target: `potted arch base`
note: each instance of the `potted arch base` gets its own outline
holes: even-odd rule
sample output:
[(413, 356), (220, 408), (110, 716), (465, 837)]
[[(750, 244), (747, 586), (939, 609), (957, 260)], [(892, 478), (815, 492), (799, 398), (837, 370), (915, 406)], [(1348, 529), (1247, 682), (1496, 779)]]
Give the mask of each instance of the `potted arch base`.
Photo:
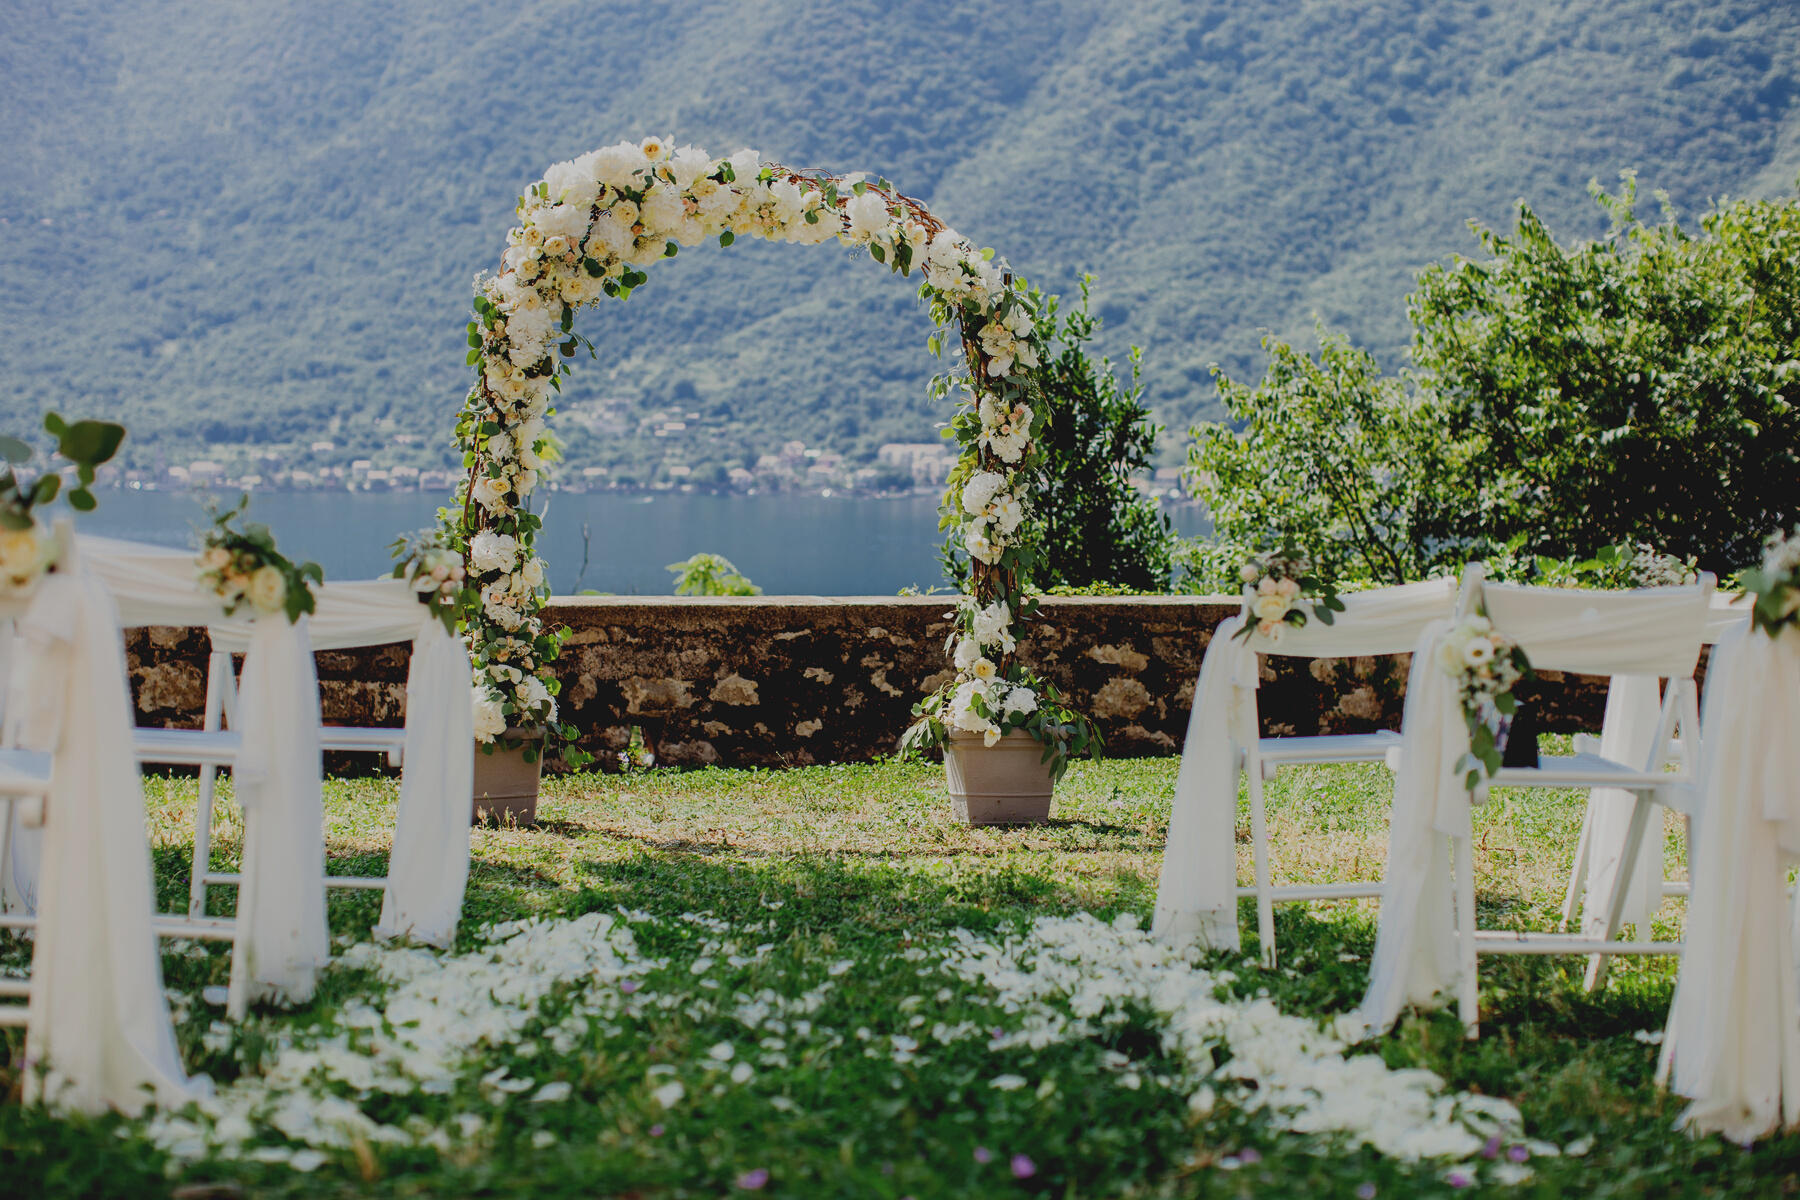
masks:
[(1049, 818), (1054, 786), (1053, 763), (1043, 761), (1044, 745), (1023, 730), (1012, 729), (993, 746), (985, 746), (983, 734), (951, 730), (945, 748), (946, 783), (956, 818), (972, 826), (1045, 823)]
[[(542, 731), (508, 728), (502, 738), (492, 743), (492, 754), (480, 743), (475, 745), (472, 808), (472, 824), (490, 820), (500, 824), (527, 825), (535, 822), (542, 765)], [(527, 748), (534, 750), (532, 762), (524, 761)], [(507, 742), (516, 743), (510, 750)]]

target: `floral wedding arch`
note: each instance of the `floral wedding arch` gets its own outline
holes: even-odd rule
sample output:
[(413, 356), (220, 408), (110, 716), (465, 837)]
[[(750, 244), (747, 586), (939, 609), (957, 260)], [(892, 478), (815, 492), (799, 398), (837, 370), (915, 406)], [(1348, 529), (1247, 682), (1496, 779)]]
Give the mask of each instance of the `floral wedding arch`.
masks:
[(940, 744), (949, 728), (984, 734), (989, 744), (1010, 729), (1022, 729), (1056, 751), (1056, 768), (1091, 737), (1085, 722), (1070, 719), (1053, 690), (1015, 662), (1016, 625), (1036, 608), (1024, 592), (1032, 557), (1022, 532), (1039, 472), (1037, 441), (1047, 408), (1030, 403), (1043, 344), (1032, 295), (975, 246), (884, 180), (793, 170), (745, 150), (724, 159), (653, 137), (611, 146), (550, 167), (520, 200), (499, 274), (477, 277), (467, 361), (478, 373), (455, 426), (468, 472), (444, 530), (468, 566), (467, 631), (474, 663), (477, 737), (512, 744), (508, 729), (574, 735), (557, 723), (555, 661), (561, 644), (539, 615), (549, 595), (544, 563), (532, 553), (540, 522), (528, 505), (550, 452), (546, 419), (574, 353), (587, 341), (573, 330), (575, 311), (608, 298), (627, 300), (653, 263), (712, 237), (725, 247), (744, 235), (816, 246), (831, 240), (866, 249), (873, 260), (906, 277), (916, 272), (935, 327), (927, 348), (941, 358), (953, 326), (963, 354), (959, 366), (932, 381), (935, 394), (956, 397), (959, 409), (949, 427), (962, 449), (944, 497), (945, 525), (957, 524), (972, 566), (952, 637), (957, 677), (924, 704), (908, 746)]

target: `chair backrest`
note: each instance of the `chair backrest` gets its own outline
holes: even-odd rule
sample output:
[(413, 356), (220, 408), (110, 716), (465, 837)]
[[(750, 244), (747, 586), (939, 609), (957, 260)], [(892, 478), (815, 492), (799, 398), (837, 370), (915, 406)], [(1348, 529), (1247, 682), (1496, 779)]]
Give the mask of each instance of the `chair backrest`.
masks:
[(1477, 577), (1465, 590), (1464, 605), (1479, 604), (1495, 627), (1520, 643), (1534, 668), (1598, 675), (1636, 674), (1672, 678), (1691, 677), (1708, 623), (1715, 579), (1705, 573), (1696, 584), (1676, 587), (1615, 591), (1545, 588), (1495, 583)]
[[(1285, 627), (1279, 644), (1255, 634), (1249, 639), (1249, 647), (1261, 653), (1306, 657), (1350, 657), (1407, 653), (1413, 650), (1422, 631), (1430, 622), (1451, 616), (1457, 593), (1451, 580), (1444, 578), (1342, 595), (1345, 611), (1336, 614), (1332, 625), (1312, 618), (1303, 627)], [(1243, 613), (1246, 621), (1253, 621), (1247, 599)]]

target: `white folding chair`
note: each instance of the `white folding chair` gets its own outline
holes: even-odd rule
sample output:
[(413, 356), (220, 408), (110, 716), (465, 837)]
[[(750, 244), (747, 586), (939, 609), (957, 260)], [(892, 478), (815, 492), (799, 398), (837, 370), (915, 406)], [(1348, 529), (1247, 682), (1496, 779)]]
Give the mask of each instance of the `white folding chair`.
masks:
[[(134, 746), (140, 762), (198, 767), (200, 773), (190, 882), (189, 917), (204, 918), (208, 887), (216, 885), (238, 886), (239, 873), (212, 871), (210, 860), (217, 770), (234, 764), (242, 742), (234, 729), (237, 704), (236, 673), (231, 652), (218, 646), (216, 637), (209, 661), (203, 724), (200, 730), (165, 729), (141, 727), (134, 731)], [(405, 728), (320, 725), (322, 750), (385, 753), (391, 766), (402, 767)], [(379, 890), (386, 886), (386, 877), (325, 876), (326, 887)]]
[[(1587, 741), (1570, 757), (1543, 757), (1537, 767), (1506, 767), (1479, 781), (1470, 801), (1483, 805), (1494, 787), (1578, 788), (1611, 787), (1632, 793), (1636, 803), (1623, 857), (1607, 906), (1608, 917), (1603, 936), (1476, 930), (1471, 837), (1453, 837), (1453, 873), (1457, 930), (1459, 1011), (1472, 1038), (1478, 1031), (1477, 954), (1590, 955), (1586, 984), (1592, 988), (1603, 975), (1610, 956), (1621, 954), (1680, 954), (1680, 943), (1618, 942), (1627, 889), (1652, 803), (1689, 811), (1698, 759), (1699, 717), (1693, 675), (1715, 585), (1710, 573), (1686, 587), (1614, 592), (1537, 588), (1486, 582), (1484, 568), (1474, 563), (1464, 573), (1457, 616), (1479, 611), (1522, 646), (1535, 669), (1597, 675), (1653, 675), (1667, 680), (1658, 727), (1645, 762), (1628, 764), (1605, 758)], [(1673, 752), (1676, 771), (1665, 770)]]
[[(1597, 803), (1598, 792), (1590, 792), (1566, 889), (1559, 930), (1566, 930), (1577, 917), (1589, 887), (1590, 874), (1597, 866), (1596, 858), (1610, 854), (1612, 847), (1596, 847)], [(1749, 619), (1745, 606), (1735, 603), (1736, 595), (1715, 592), (1710, 603), (1708, 620), (1702, 639), (1702, 645), (1714, 646), (1733, 627)], [(1664, 880), (1654, 892), (1651, 905), (1655, 903), (1654, 897), (1687, 897), (1690, 891), (1690, 882)], [(1576, 751), (1601, 752), (1600, 741), (1588, 735), (1577, 734), (1574, 739)], [(1635, 932), (1637, 941), (1651, 941), (1651, 930), (1647, 922), (1638, 922)], [(1672, 744), (1668, 753), (1671, 759), (1678, 758), (1684, 749), (1678, 744)], [(1653, 811), (1649, 817), (1651, 828), (1658, 828), (1659, 814)], [(1661, 868), (1658, 860), (1649, 865), (1653, 869)]]
[[(1386, 763), (1402, 743), (1401, 733), (1386, 729), (1362, 734), (1262, 737), (1254, 690), (1248, 700), (1250, 729), (1258, 731), (1241, 749), (1247, 781), (1255, 878), (1254, 886), (1237, 888), (1237, 897), (1256, 899), (1259, 939), (1264, 965), (1271, 968), (1277, 964), (1273, 904), (1380, 896), (1380, 882), (1274, 886), (1271, 881), (1264, 788), (1284, 767), (1358, 763)], [(1256, 635), (1248, 644), (1259, 653), (1313, 658), (1389, 655), (1411, 652), (1428, 623), (1449, 615), (1456, 596), (1450, 579), (1345, 595), (1346, 610), (1329, 626), (1315, 620), (1300, 630), (1287, 630), (1278, 644)], [(1381, 609), (1403, 594), (1406, 598), (1395, 615), (1373, 621), (1361, 615)], [(1247, 599), (1242, 616), (1247, 625), (1254, 623)]]

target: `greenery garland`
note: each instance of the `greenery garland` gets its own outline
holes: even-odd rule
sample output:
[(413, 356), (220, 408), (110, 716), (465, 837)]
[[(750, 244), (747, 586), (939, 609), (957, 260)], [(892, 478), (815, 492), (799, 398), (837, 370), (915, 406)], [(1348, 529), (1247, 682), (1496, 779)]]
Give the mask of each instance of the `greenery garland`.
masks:
[[(447, 538), (466, 561), (465, 628), (474, 663), (478, 737), (511, 746), (511, 730), (573, 739), (574, 727), (558, 723), (554, 668), (566, 631), (548, 632), (540, 614), (549, 594), (543, 563), (532, 554), (541, 521), (529, 501), (556, 449), (546, 423), (570, 358), (590, 343), (573, 329), (575, 310), (608, 298), (624, 300), (647, 282), (647, 267), (712, 237), (725, 247), (744, 235), (811, 245), (837, 239), (904, 277), (915, 275), (934, 324), (927, 348), (936, 356), (959, 344), (961, 362), (932, 381), (934, 396), (955, 397), (959, 408), (947, 431), (963, 450), (944, 497), (943, 527), (959, 529), (973, 565), (956, 616), (956, 676), (925, 707), (904, 741), (907, 749), (943, 743), (948, 726), (997, 738), (1002, 727), (1023, 727), (1045, 743), (1059, 773), (1068, 753), (1099, 745), (1088, 724), (1062, 707), (1052, 689), (1016, 663), (1017, 628), (1037, 607), (1026, 591), (1036, 558), (1021, 532), (1041, 468), (1037, 444), (1049, 411), (1035, 400), (1032, 372), (1046, 356), (1030, 290), (995, 263), (992, 249), (978, 249), (884, 179), (792, 169), (745, 150), (724, 159), (655, 137), (610, 146), (553, 166), (521, 197), (499, 274), (477, 278), (466, 360), (478, 373), (455, 427), (469, 475), (442, 516)], [(564, 759), (578, 765), (590, 758), (570, 747)]]

